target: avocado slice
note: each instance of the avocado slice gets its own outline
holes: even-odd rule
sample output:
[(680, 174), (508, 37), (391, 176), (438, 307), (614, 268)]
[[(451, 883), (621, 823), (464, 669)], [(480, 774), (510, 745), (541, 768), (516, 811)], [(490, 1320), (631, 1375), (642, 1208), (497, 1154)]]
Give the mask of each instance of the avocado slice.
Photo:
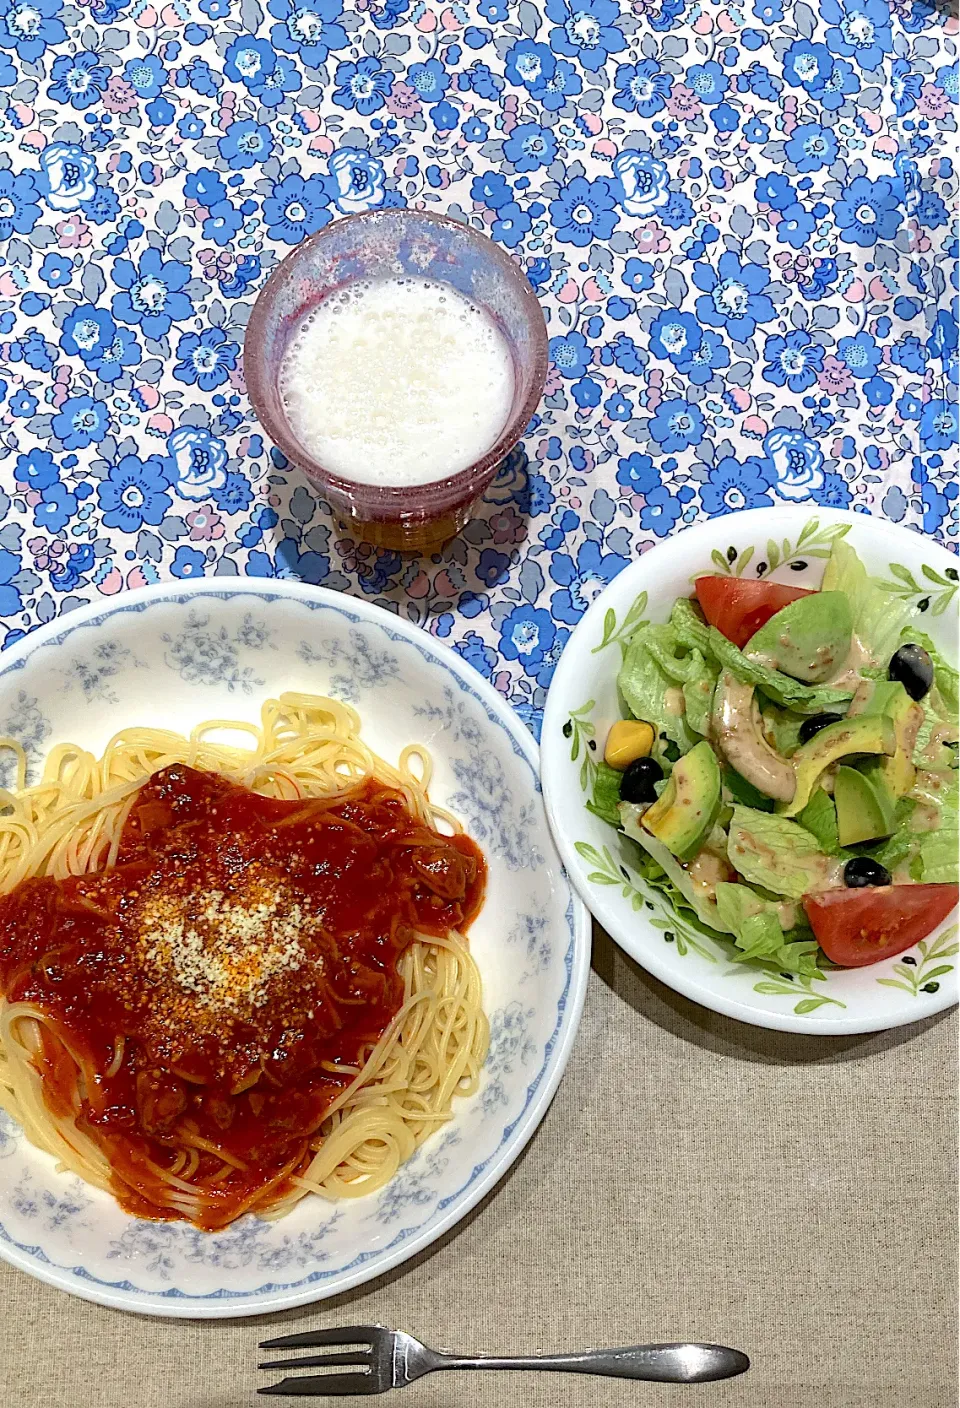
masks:
[(912, 760), (918, 734), (924, 719), (923, 705), (912, 700), (901, 683), (897, 681), (881, 680), (875, 683), (872, 691), (859, 713), (864, 716), (885, 715), (892, 720), (896, 739), (896, 750), (892, 758), (885, 757), (863, 770), (869, 777), (875, 770), (895, 801), (908, 792), (914, 785), (916, 773)]
[(796, 600), (772, 616), (747, 643), (745, 651), (750, 657), (762, 659), (767, 665), (797, 680), (810, 684), (821, 683), (837, 672), (849, 654), (852, 635), (851, 611), (847, 597), (843, 592), (820, 591)]
[(776, 810), (780, 814), (791, 818), (804, 809), (823, 770), (841, 758), (857, 754), (885, 754), (892, 757), (897, 749), (894, 725), (887, 715), (868, 716), (863, 714), (841, 720), (819, 731), (810, 741), (799, 748), (791, 760), (796, 776), (796, 790), (791, 802), (778, 802)]
[(675, 856), (685, 857), (695, 852), (712, 826), (719, 807), (721, 784), (719, 764), (711, 745), (705, 739), (677, 761), (659, 798), (643, 814), (641, 821), (643, 828), (656, 838)]
[(839, 843), (844, 847), (885, 838), (891, 835), (895, 828), (895, 804), (880, 776), (872, 778), (854, 768), (841, 765), (836, 772), (833, 797), (836, 808)]
[(715, 692), (711, 725), (712, 735), (728, 763), (755, 788), (766, 796), (785, 802), (791, 801), (796, 789), (796, 777), (792, 764), (773, 749), (763, 736), (760, 711), (755, 698), (754, 686), (737, 680), (731, 671), (725, 670), (721, 675)]

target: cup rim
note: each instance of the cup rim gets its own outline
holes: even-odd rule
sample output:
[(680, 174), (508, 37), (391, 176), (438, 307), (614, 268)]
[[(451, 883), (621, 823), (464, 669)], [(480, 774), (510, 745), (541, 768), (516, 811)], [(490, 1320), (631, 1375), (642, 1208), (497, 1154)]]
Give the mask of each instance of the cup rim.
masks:
[[(411, 499), (421, 500), (425, 490), (435, 494), (442, 489), (444, 499), (464, 493), (494, 470), (520, 440), (543, 395), (548, 366), (549, 346), (546, 323), (541, 304), (525, 273), (511, 255), (487, 235), (446, 214), (403, 207), (391, 207), (341, 216), (295, 245), (271, 273), (257, 294), (244, 334), (244, 375), (248, 395), (257, 419), (271, 441), (310, 477), (345, 495), (354, 495), (358, 488), (374, 488), (384, 505), (393, 504), (400, 510)], [(487, 253), (513, 284), (532, 330), (534, 342), (534, 378), (519, 410), (506, 423), (493, 445), (476, 462), (448, 477), (418, 485), (373, 485), (338, 476), (314, 459), (298, 441), (285, 419), (276, 417), (269, 408), (270, 386), (258, 351), (265, 345), (265, 332), (272, 296), (314, 246), (324, 241), (335, 226), (339, 228), (346, 224), (375, 224), (398, 219), (449, 227), (490, 248)]]

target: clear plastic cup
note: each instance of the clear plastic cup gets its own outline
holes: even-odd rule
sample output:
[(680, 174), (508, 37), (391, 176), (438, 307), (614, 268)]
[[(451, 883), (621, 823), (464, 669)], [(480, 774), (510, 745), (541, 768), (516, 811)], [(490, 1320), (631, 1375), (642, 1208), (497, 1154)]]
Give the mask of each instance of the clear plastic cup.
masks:
[[(547, 334), (539, 302), (523, 272), (508, 254), (485, 236), (450, 218), (417, 210), (391, 209), (343, 217), (306, 239), (285, 258), (262, 288), (250, 316), (244, 342), (244, 376), (256, 415), (268, 437), (296, 464), (342, 517), (356, 537), (394, 550), (418, 552), (430, 550), (460, 532), (506, 454), (520, 439), (542, 396), (548, 361)], [(484, 309), (505, 336), (513, 359), (514, 391), (511, 412), (495, 443), (474, 464), (444, 479), (421, 485), (390, 485), (384, 466), (384, 483), (359, 483), (330, 472), (300, 444), (285, 413), (279, 390), (279, 371), (291, 334), (311, 308), (355, 280), (412, 276), (448, 283)]]

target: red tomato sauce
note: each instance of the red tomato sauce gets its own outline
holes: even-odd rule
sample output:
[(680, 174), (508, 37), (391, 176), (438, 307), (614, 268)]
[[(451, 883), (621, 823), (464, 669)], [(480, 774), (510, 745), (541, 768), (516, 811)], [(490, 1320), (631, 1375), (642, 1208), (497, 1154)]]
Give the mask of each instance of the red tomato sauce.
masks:
[[(38, 1061), (48, 1107), (94, 1138), (111, 1162), (115, 1195), (128, 1211), (147, 1218), (176, 1219), (184, 1214), (158, 1203), (168, 1190), (157, 1169), (174, 1171), (183, 1148), (196, 1148), (200, 1161), (189, 1182), (205, 1194), (197, 1224), (209, 1230), (225, 1226), (249, 1206), (268, 1206), (310, 1159), (309, 1141), (351, 1076), (328, 1067), (359, 1064), (403, 1003), (403, 985), (396, 963), (416, 932), (437, 936), (467, 928), (482, 904), (486, 868), (479, 848), (466, 836), (443, 837), (408, 812), (401, 794), (370, 779), (337, 799), (273, 801), (211, 774), (175, 764), (154, 775), (141, 789), (124, 827), (117, 864), (110, 870), (65, 880), (31, 878), (0, 899), (0, 991), (9, 1002), (27, 1001), (43, 1011), (55, 1036), (46, 1036)], [(203, 1144), (220, 1148), (227, 1163)]]

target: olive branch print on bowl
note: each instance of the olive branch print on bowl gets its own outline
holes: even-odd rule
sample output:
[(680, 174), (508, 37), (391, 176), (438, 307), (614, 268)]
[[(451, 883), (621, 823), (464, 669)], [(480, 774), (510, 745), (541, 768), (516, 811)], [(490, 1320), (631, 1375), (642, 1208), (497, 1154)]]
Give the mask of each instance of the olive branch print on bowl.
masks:
[(632, 638), (642, 626), (667, 620), (675, 598), (691, 594), (694, 578), (709, 573), (816, 588), (835, 541), (849, 541), (873, 578), (914, 612), (917, 628), (953, 659), (959, 579), (953, 556), (921, 537), (859, 515), (822, 509), (815, 518), (798, 508), (750, 511), (694, 527), (630, 564), (596, 599), (567, 646), (549, 693), (541, 746), (544, 791), (551, 820), (567, 869), (594, 915), (628, 954), (666, 983), (707, 1006), (752, 1023), (793, 1031), (832, 1033), (875, 1030), (915, 1020), (956, 1002), (957, 926), (937, 930), (907, 953), (862, 969), (840, 969), (828, 963), (814, 972), (787, 973), (755, 960), (746, 960), (730, 938), (704, 926), (691, 910), (681, 909), (642, 873), (642, 850), (612, 824), (597, 792), (604, 742), (612, 723), (628, 714), (617, 689), (617, 675)]
[[(714, 549), (709, 556), (714, 573), (743, 577), (751, 563), (755, 566), (752, 575), (759, 579), (769, 578), (775, 571), (787, 568), (796, 573), (805, 572), (811, 559), (828, 558), (834, 541), (845, 538), (849, 532), (850, 524), (836, 524), (824, 527), (817, 517), (803, 525), (794, 544), (785, 538), (778, 543), (773, 537), (767, 540), (765, 552), (761, 558), (755, 545), (750, 545), (740, 551), (731, 545), (724, 553)], [(711, 569), (703, 567), (692, 576), (702, 575)]]

